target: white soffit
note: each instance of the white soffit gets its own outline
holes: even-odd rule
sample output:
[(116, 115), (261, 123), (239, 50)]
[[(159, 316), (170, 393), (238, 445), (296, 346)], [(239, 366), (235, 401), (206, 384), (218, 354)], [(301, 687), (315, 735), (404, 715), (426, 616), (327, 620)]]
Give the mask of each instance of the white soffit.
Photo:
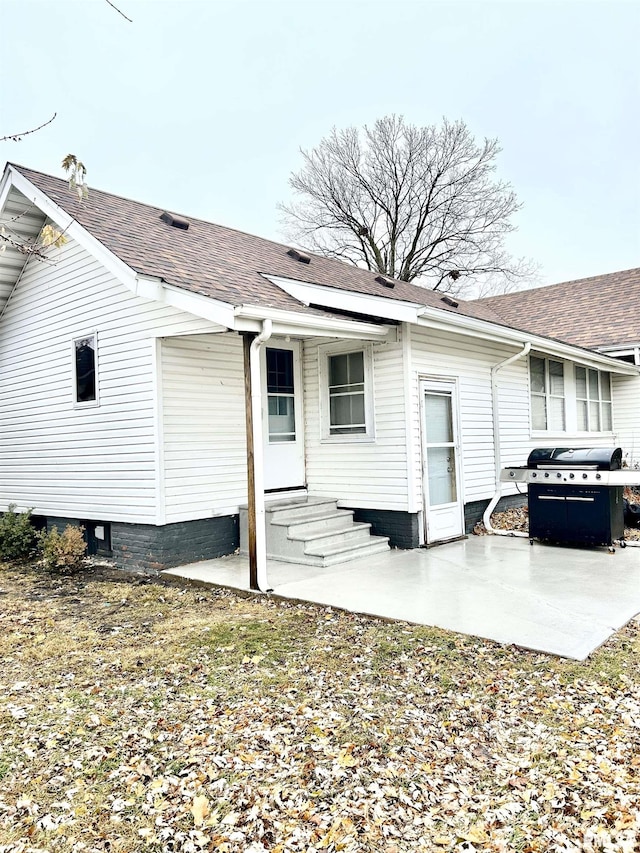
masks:
[(281, 277), (263, 274), (265, 278), (305, 305), (316, 305), (331, 309), (346, 311), (402, 322), (416, 322), (419, 313), (426, 307), (421, 304), (399, 300), (388, 297), (380, 297)]

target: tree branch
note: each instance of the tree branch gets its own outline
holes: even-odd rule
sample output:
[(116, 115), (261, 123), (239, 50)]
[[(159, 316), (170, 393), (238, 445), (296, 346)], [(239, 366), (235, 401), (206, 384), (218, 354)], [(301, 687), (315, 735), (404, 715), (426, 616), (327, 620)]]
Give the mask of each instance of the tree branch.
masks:
[(134, 22), (130, 18), (125, 15), (111, 0), (106, 0), (107, 3), (126, 20), (129, 22)]
[(26, 136), (34, 133), (44, 128), (55, 120), (57, 113), (54, 113), (52, 117), (39, 126), (23, 132), (15, 134), (11, 134), (0, 138), (0, 142), (8, 141), (19, 142)]

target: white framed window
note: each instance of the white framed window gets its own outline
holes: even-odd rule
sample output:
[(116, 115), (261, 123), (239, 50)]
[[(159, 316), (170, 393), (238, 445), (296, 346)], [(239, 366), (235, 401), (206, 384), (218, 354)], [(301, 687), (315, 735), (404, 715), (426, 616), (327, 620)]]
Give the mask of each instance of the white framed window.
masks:
[(96, 331), (76, 337), (72, 341), (73, 387), (73, 399), (75, 407), (94, 406), (99, 405), (98, 372), (98, 339)]
[(320, 372), (322, 411), (322, 436), (324, 440), (342, 441), (347, 440), (370, 440), (374, 437), (372, 349), (370, 345), (347, 349), (342, 345), (333, 345), (320, 348)]
[(537, 356), (530, 356), (529, 364), (531, 409), (531, 424), (533, 430), (542, 431), (566, 431), (566, 425), (565, 386), (563, 362)]
[(578, 431), (601, 432), (609, 432), (613, 429), (612, 418), (612, 402), (610, 373), (584, 367), (576, 366), (575, 371), (577, 418), (577, 427)]

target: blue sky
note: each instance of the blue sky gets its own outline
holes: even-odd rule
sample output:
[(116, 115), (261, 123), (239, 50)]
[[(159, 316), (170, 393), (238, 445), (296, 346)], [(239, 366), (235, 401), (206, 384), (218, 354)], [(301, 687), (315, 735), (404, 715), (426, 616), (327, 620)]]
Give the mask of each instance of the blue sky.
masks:
[(419, 126), (462, 118), (477, 138), (498, 137), (502, 147), (496, 174), (511, 182), (523, 205), (508, 249), (542, 264), (541, 284), (640, 266), (640, 78), (637, 37), (640, 27), (640, 3), (630, 0), (531, 2), (372, 0), (261, 0), (113, 0), (134, 22), (129, 24), (103, 0), (0, 0), (0, 135), (24, 130), (57, 113), (55, 123), (18, 143), (1, 143), (0, 158), (61, 176), (60, 161), (72, 152), (87, 164), (89, 185), (274, 239), (284, 239), (276, 203), (289, 200), (288, 175), (301, 166), (299, 149), (312, 147), (335, 126), (360, 126), (392, 112)]

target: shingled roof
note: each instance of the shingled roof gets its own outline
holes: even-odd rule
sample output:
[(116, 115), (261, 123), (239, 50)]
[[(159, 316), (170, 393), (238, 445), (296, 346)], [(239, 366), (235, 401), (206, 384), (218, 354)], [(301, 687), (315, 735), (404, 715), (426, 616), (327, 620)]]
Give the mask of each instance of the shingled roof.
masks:
[(87, 199), (80, 201), (65, 180), (12, 164), (14, 168), (72, 217), (116, 256), (138, 273), (159, 278), (171, 285), (235, 305), (245, 304), (296, 311), (309, 310), (279, 287), (266, 279), (265, 274), (384, 298), (408, 301), (502, 325), (503, 321), (487, 305), (459, 300), (457, 306), (442, 302), (442, 293), (396, 280), (392, 289), (376, 281), (377, 273), (334, 260), (310, 254), (310, 263), (302, 263), (289, 255), (287, 246), (182, 214), (177, 215), (189, 223), (188, 230), (172, 227), (160, 218), (166, 210), (91, 188)]
[(476, 304), (488, 307), (500, 316), (503, 322), (540, 335), (565, 341), (571, 344), (593, 349), (622, 347), (640, 342), (640, 268), (626, 270), (478, 300)]

